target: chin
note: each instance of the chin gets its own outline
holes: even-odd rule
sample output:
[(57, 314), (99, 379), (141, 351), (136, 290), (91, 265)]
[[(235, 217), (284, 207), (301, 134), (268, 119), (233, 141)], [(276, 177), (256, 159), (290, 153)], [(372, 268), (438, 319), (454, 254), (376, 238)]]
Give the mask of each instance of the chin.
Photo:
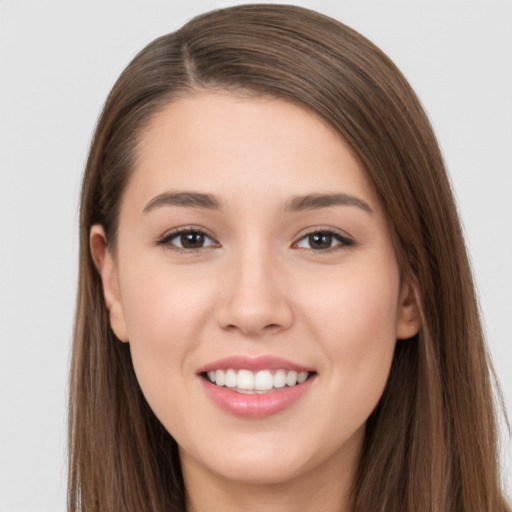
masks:
[(303, 460), (303, 453), (300, 458), (293, 455), (289, 455), (285, 457), (278, 455), (263, 457), (259, 454), (252, 454), (247, 451), (239, 456), (230, 456), (224, 457), (219, 467), (212, 467), (210, 459), (208, 462), (210, 471), (217, 474), (220, 478), (241, 484), (256, 485), (271, 485), (282, 484), (293, 480), (310, 471), (312, 468), (308, 467), (307, 461)]
[(223, 441), (217, 437), (217, 442), (211, 443), (212, 449), (190, 452), (180, 451), (183, 462), (202, 467), (202, 471), (223, 480), (244, 485), (277, 485), (299, 480), (308, 475), (322, 475), (347, 470), (352, 473), (354, 461), (358, 460), (364, 434), (364, 426), (347, 436), (323, 435), (315, 437), (293, 436), (289, 429), (277, 436), (271, 434), (237, 438), (233, 436)]

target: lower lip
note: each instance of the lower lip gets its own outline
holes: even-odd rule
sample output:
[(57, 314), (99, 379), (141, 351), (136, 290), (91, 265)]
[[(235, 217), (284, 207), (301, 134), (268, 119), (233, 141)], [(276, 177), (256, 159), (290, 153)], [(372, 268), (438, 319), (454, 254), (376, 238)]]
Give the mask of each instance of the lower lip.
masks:
[(267, 393), (259, 394), (248, 394), (235, 392), (224, 386), (222, 387), (216, 385), (201, 377), (205, 391), (216, 404), (225, 411), (233, 415), (245, 418), (261, 418), (270, 416), (278, 413), (289, 407), (300, 399), (310, 388), (315, 376), (308, 378), (304, 383), (293, 386), (281, 388)]

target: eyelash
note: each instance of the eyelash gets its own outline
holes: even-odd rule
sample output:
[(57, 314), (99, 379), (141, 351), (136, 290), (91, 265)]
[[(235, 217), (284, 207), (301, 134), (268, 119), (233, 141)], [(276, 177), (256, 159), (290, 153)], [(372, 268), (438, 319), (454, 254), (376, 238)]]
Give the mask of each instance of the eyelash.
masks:
[[(196, 253), (210, 247), (219, 247), (218, 242), (201, 229), (195, 228), (182, 228), (166, 234), (156, 242), (157, 245), (164, 246), (168, 249), (180, 253)], [(301, 236), (293, 245), (295, 247), (303, 240), (314, 235), (319, 235), (329, 236), (336, 240), (338, 243), (331, 247), (316, 250), (311, 248), (303, 248), (318, 253), (324, 253), (331, 252), (355, 245), (355, 241), (347, 235), (328, 228), (324, 229), (320, 228), (316, 228)], [(171, 244), (171, 240), (188, 234), (199, 234), (210, 240), (212, 243), (206, 246), (195, 248), (189, 248), (181, 247)]]
[[(207, 248), (211, 246), (219, 246), (218, 242), (217, 242), (209, 235), (203, 230), (198, 228), (189, 227), (187, 228), (181, 228), (166, 234), (156, 242), (158, 245), (163, 246), (167, 249), (180, 253), (196, 253)], [(180, 247), (170, 243), (174, 239), (188, 234), (197, 234), (202, 235), (213, 242), (211, 245), (201, 247), (197, 248), (190, 248)]]
[(312, 230), (301, 236), (299, 240), (293, 244), (295, 246), (303, 240), (314, 235), (326, 235), (331, 237), (339, 243), (331, 247), (324, 249), (320, 249), (316, 250), (311, 248), (307, 249), (316, 253), (320, 253), (333, 252), (348, 247), (352, 246), (355, 244), (354, 240), (344, 233), (339, 232), (329, 228), (323, 228), (319, 227)]

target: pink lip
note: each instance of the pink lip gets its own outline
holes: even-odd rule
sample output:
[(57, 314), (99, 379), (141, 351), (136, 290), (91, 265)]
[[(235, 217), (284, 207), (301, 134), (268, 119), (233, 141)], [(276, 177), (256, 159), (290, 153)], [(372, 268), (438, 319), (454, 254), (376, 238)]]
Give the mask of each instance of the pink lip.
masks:
[(308, 378), (304, 383), (290, 387), (286, 387), (263, 394), (248, 394), (238, 393), (226, 387), (220, 387), (201, 377), (202, 384), (206, 393), (220, 408), (229, 413), (244, 418), (261, 418), (273, 415), (289, 407), (303, 396), (310, 388), (316, 376)]
[(278, 369), (312, 372), (312, 369), (275, 356), (262, 356), (258, 357), (240, 356), (233, 356), (209, 363), (199, 369), (197, 373), (205, 391), (215, 404), (228, 413), (243, 418), (264, 418), (278, 413), (289, 407), (301, 398), (311, 387), (316, 378), (316, 374), (311, 376), (304, 382), (291, 387), (286, 387), (260, 394), (249, 394), (239, 393), (223, 386), (216, 386), (203, 377), (203, 373), (219, 369), (245, 369), (253, 371)]
[(221, 359), (210, 363), (198, 369), (198, 374), (219, 369), (223, 370), (232, 369), (246, 369), (252, 371), (284, 369), (288, 371), (293, 370), (300, 372), (304, 371), (311, 372), (315, 369), (302, 366), (283, 358), (269, 355), (255, 357), (247, 356), (233, 356)]

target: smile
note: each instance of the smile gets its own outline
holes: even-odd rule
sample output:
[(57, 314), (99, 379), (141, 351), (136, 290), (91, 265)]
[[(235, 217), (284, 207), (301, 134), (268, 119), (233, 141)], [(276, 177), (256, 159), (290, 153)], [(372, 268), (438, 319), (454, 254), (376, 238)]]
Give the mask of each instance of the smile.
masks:
[(238, 417), (252, 419), (269, 417), (287, 409), (299, 401), (313, 386), (319, 374), (314, 370), (282, 358), (267, 355), (258, 357), (234, 356), (213, 362), (199, 369), (197, 373), (207, 396), (219, 407), (225, 412)]
[(273, 370), (262, 370), (255, 372), (245, 369), (236, 370), (232, 369), (223, 370), (219, 369), (209, 371), (204, 374), (209, 381), (217, 386), (221, 387), (225, 386), (235, 392), (249, 394), (261, 394), (273, 391), (287, 387), (292, 387), (305, 382), (308, 378), (310, 372), (304, 371), (298, 372), (294, 370), (287, 371), (283, 369)]

